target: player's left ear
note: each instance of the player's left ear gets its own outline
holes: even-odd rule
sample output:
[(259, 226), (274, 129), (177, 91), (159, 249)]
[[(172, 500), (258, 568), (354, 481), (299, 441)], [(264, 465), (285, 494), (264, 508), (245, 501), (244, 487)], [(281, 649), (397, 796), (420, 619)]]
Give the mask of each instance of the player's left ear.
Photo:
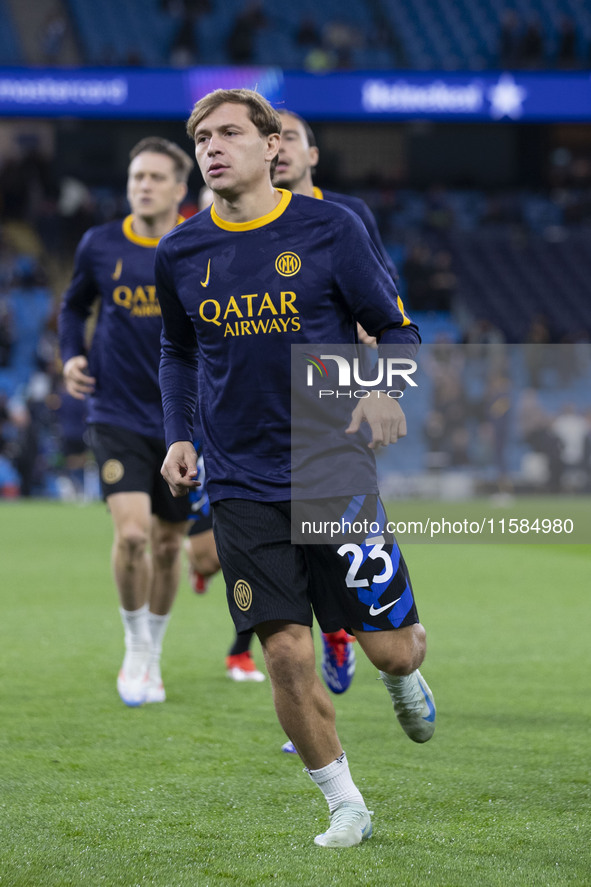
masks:
[(280, 141), (280, 135), (277, 133), (273, 133), (267, 136), (267, 144), (265, 154), (265, 159), (270, 161), (277, 155), (279, 151)]

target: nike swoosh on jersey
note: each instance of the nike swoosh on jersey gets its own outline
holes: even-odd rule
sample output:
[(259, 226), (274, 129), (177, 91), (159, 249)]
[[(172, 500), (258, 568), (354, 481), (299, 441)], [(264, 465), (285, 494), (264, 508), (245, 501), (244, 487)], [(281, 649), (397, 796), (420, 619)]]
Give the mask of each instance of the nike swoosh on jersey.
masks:
[(210, 273), (210, 267), (211, 259), (208, 260), (207, 271), (205, 281), (200, 281), (200, 283), (202, 287), (206, 287), (209, 285)]
[(379, 608), (375, 608), (373, 604), (369, 607), (369, 613), (372, 617), (380, 614), (384, 612), (394, 606), (400, 599), (400, 597), (394, 601), (387, 604)]

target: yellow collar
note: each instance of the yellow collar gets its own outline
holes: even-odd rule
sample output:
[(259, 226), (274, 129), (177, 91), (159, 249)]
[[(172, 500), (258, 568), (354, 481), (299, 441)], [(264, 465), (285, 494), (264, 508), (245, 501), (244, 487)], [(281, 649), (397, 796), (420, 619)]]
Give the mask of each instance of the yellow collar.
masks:
[(252, 230), (262, 227), (272, 222), (281, 216), (291, 201), (292, 193), (284, 189), (276, 189), (281, 195), (281, 199), (277, 205), (270, 213), (255, 219), (245, 222), (230, 222), (220, 218), (212, 205), (211, 212), (211, 216), (214, 223), (219, 227), (225, 230), (236, 232)]
[[(130, 241), (135, 244), (145, 247), (153, 248), (157, 246), (161, 238), (144, 237), (135, 233), (132, 226), (133, 220), (133, 215), (129, 214), (123, 221), (122, 227), (124, 236)], [(179, 224), (184, 221), (184, 217), (178, 214), (176, 224)]]

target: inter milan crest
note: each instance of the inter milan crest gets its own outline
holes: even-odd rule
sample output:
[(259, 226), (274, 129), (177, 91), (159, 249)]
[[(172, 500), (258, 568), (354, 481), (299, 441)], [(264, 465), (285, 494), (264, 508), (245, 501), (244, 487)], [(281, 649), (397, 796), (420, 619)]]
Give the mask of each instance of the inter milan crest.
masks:
[(102, 468), (101, 475), (103, 482), (107, 484), (114, 484), (119, 482), (122, 478), (124, 474), (124, 468), (121, 462), (115, 459), (111, 459), (104, 463)]
[(234, 601), (239, 609), (244, 612), (250, 608), (252, 603), (252, 591), (250, 586), (245, 580), (239, 580), (235, 583), (234, 590)]
[(291, 277), (298, 273), (301, 267), (301, 261), (298, 255), (292, 252), (284, 252), (278, 256), (275, 263), (275, 267), (280, 276)]

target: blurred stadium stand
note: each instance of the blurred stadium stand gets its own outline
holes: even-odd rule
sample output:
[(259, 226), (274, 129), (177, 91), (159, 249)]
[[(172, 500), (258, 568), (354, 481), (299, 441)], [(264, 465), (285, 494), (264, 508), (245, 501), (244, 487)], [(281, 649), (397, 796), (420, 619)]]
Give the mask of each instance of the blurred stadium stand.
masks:
[[(240, 61), (298, 69), (320, 70), (333, 68), (380, 69), (395, 67), (422, 70), (476, 70), (501, 66), (537, 68), (586, 66), (591, 42), (591, 7), (580, 0), (446, 0), (414, 0), (405, 3), (392, 0), (325, 0), (321, 5), (314, 0), (263, 2), (256, 0), (170, 0), (100, 0), (64, 0), (60, 5), (43, 0), (35, 8), (49, 5), (48, 22), (52, 7), (67, 15), (84, 62), (90, 65), (133, 65), (162, 66), (172, 63), (225, 64)], [(27, 9), (31, 0), (3, 0), (1, 57), (11, 64), (23, 62), (10, 20), (4, 28), (8, 8), (13, 5), (13, 17), (21, 23), (21, 43), (30, 45), (31, 37), (26, 33)], [(231, 37), (235, 23), (239, 22), (240, 40), (234, 42)], [(30, 49), (25, 60), (39, 63), (41, 59), (32, 59)], [(71, 53), (61, 63), (71, 63)]]
[(168, 51), (175, 27), (175, 22), (172, 16), (163, 11), (158, 0), (127, 0), (123, 3), (118, 0), (103, 0), (99, 3), (92, 3), (87, 0), (65, 0), (87, 65), (98, 65), (141, 64), (155, 67), (167, 65), (169, 60)]
[[(321, 121), (314, 124), (321, 147), (320, 184), (362, 196), (375, 212), (386, 244), (400, 272), (399, 287), (408, 309), (419, 320), (424, 342), (515, 343), (591, 342), (591, 141), (581, 126), (549, 135), (551, 124), (500, 146), (515, 162), (510, 174), (488, 174), (503, 163), (492, 147), (486, 158), (479, 156), (477, 128), (463, 128), (463, 155), (453, 123), (445, 131), (428, 122), (397, 124), (401, 149), (411, 161), (392, 174), (397, 162), (374, 143), (377, 166), (387, 166), (382, 177), (369, 167), (355, 180), (342, 169), (361, 170), (370, 129), (357, 134), (355, 149), (344, 128), (329, 135)], [(409, 69), (423, 71), (474, 71), (497, 68), (538, 70), (587, 68), (591, 61), (591, 3), (580, 0), (339, 0), (288, 2), (284, 0), (86, 0), (0, 0), (0, 64), (7, 66), (77, 65), (158, 67), (249, 63), (315, 71)], [(0, 368), (0, 460), (5, 440), (11, 441), (10, 406), (38, 415), (31, 380), (44, 373), (53, 392), (59, 390), (59, 365), (55, 360), (55, 306), (70, 272), (73, 250), (85, 228), (125, 214), (123, 186), (128, 146), (145, 134), (143, 121), (103, 123), (104, 134), (90, 124), (47, 122), (44, 136), (18, 131), (5, 138), (0, 166), (0, 315), (14, 337), (6, 366)], [(56, 449), (54, 426), (41, 432), (40, 453)], [(55, 474), (40, 472), (34, 493), (55, 489)], [(524, 455), (523, 443), (511, 447), (508, 458), (514, 472)], [(412, 450), (413, 467), (424, 465), (427, 441)], [(558, 410), (555, 384), (543, 387), (546, 404)], [(544, 131), (535, 165), (526, 147)], [(578, 386), (575, 399), (582, 410), (588, 400), (588, 386)], [(340, 168), (339, 153), (349, 149), (349, 161)], [(453, 175), (445, 164), (455, 161)]]
[(3, 65), (19, 65), (25, 62), (21, 44), (20, 34), (15, 24), (10, 6), (7, 0), (0, 0), (0, 60)]

